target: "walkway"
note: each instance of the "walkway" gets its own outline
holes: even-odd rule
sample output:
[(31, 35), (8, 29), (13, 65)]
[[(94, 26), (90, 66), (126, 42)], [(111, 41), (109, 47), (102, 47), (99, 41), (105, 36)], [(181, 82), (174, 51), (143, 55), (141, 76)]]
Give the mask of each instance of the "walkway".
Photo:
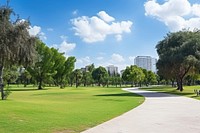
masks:
[(174, 95), (159, 93), (148, 91), (141, 90), (130, 88), (124, 90), (142, 95), (146, 97), (145, 102), (141, 105), (134, 109), (122, 115), (104, 123), (81, 133), (200, 133), (200, 101), (193, 99)]

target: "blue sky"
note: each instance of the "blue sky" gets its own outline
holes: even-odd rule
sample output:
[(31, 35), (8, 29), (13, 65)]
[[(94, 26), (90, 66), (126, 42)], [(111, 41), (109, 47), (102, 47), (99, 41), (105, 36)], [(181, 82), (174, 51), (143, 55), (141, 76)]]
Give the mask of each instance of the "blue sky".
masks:
[[(125, 68), (128, 65), (133, 64), (134, 57), (141, 55), (149, 55), (157, 58), (157, 55), (155, 47), (158, 42), (163, 39), (165, 35), (169, 32), (177, 31), (186, 28), (191, 30), (195, 28), (200, 28), (200, 0), (11, 0), (10, 5), (16, 13), (20, 15), (20, 18), (25, 19), (29, 18), (31, 22), (30, 33), (32, 35), (39, 35), (42, 40), (50, 47), (58, 48), (61, 52), (65, 52), (66, 57), (69, 56), (75, 56), (77, 59), (76, 67), (79, 68), (92, 63), (96, 66), (102, 65), (103, 66), (107, 66), (112, 64), (118, 66), (120, 70)], [(1, 5), (6, 3), (5, 0), (0, 0)]]

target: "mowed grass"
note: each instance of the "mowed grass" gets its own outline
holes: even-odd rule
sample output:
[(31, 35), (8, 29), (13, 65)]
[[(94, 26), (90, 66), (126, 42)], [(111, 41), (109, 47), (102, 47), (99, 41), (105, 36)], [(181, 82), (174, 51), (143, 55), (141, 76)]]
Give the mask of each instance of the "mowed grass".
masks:
[(8, 99), (9, 100), (1, 101), (0, 99), (0, 133), (57, 133), (61, 132), (70, 133), (74, 133), (79, 132), (99, 124), (126, 112), (139, 105), (144, 102), (144, 98), (138, 95), (123, 91), (119, 88), (111, 88), (89, 87), (85, 88), (81, 87), (77, 89), (75, 88), (67, 88), (63, 89), (55, 88), (47, 88), (44, 90), (36, 90), (32, 87), (28, 87), (24, 89), (23, 87), (12, 87), (12, 92)]
[(173, 88), (170, 86), (159, 86), (157, 87), (145, 88), (141, 88), (143, 89), (151, 91), (155, 91), (160, 92), (172, 94), (183, 96), (184, 96), (197, 99), (200, 100), (200, 96), (196, 96), (198, 95), (195, 93), (194, 94), (194, 89), (196, 89), (200, 90), (200, 86), (184, 86), (184, 90), (181, 92), (177, 90), (175, 89), (177, 88)]

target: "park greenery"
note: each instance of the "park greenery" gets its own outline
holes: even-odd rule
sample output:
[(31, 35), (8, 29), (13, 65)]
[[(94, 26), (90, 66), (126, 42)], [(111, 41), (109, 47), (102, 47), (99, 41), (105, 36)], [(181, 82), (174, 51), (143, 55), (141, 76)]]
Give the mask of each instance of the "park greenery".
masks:
[(100, 66), (96, 68), (94, 64), (89, 65), (84, 69), (75, 69), (76, 57), (65, 57), (65, 53), (60, 53), (58, 49), (48, 47), (45, 43), (40, 40), (38, 36), (31, 36), (28, 31), (30, 24), (29, 20), (21, 19), (17, 15), (15, 20), (11, 16), (16, 14), (8, 5), (0, 7), (0, 52), (0, 83), (2, 100), (7, 98), (9, 94), (9, 90), (4, 90), (5, 85), (9, 86), (11, 84), (24, 84), (24, 87), (31, 84), (35, 86), (40, 90), (44, 89), (45, 86), (53, 86), (62, 88), (75, 85), (77, 88), (81, 86), (103, 86), (103, 87), (128, 85), (135, 86), (158, 84), (167, 84), (172, 83), (172, 85), (177, 85), (177, 89), (181, 91), (183, 90), (183, 84), (196, 84), (199, 78), (200, 58), (200, 33), (198, 30), (194, 31), (184, 30), (172, 33), (168, 33), (166, 37), (158, 43), (156, 47), (159, 57), (157, 64), (158, 74), (152, 72), (141, 68), (135, 65), (127, 66), (123, 73), (115, 73), (113, 74), (108, 72), (104, 67)]
[(28, 30), (30, 23), (28, 20), (23, 20), (18, 18), (18, 16), (15, 20), (11, 20), (11, 15), (15, 14), (14, 13), (12, 9), (7, 5), (5, 6), (1, 6), (0, 9), (0, 58), (0, 82), (1, 94), (2, 100), (6, 98), (6, 96), (3, 89), (3, 74), (4, 68), (8, 68), (12, 66), (13, 64), (20, 65), (24, 65), (24, 67), (26, 67), (34, 62), (34, 57), (36, 52), (35, 47), (34, 49), (35, 45), (36, 38), (29, 35)]
[[(182, 95), (198, 99), (193, 91), (196, 87), (197, 90), (199, 86), (187, 87), (184, 92), (178, 92), (183, 90), (183, 85), (192, 85), (199, 84), (200, 78), (199, 72), (200, 64), (200, 30), (191, 31), (186, 30), (170, 33), (162, 40), (158, 43), (156, 47), (159, 58), (157, 64), (157, 74), (153, 72), (134, 65), (127, 66), (122, 74), (116, 73), (111, 73), (102, 66), (95, 67), (95, 65), (91, 64), (81, 69), (75, 68), (76, 58), (72, 56), (66, 57), (66, 53), (62, 53), (57, 49), (50, 47), (39, 39), (39, 36), (31, 36), (28, 31), (31, 25), (29, 20), (21, 19), (14, 12), (12, 8), (11, 9), (8, 4), (4, 6), (0, 6), (0, 82), (1, 100), (8, 100), (5, 102), (0, 102), (1, 109), (0, 112), (0, 132), (9, 132), (16, 133), (31, 132), (35, 133), (40, 132), (80, 132), (117, 116), (139, 105), (144, 101), (144, 97), (131, 93), (122, 91), (120, 88), (133, 86), (138, 87), (161, 84), (177, 86), (177, 90), (169, 86), (148, 88), (144, 89), (168, 93)], [(7, 98), (11, 92), (13, 92), (8, 99)]]
[(194, 92), (195, 88), (197, 90), (199, 90), (199, 86), (185, 86), (185, 90), (181, 92), (178, 90), (177, 90), (170, 86), (152, 86), (154, 87), (150, 87), (146, 88), (148, 87), (144, 88), (146, 87), (140, 88), (142, 89), (150, 91), (154, 91), (159, 92), (171, 94), (182, 96), (187, 96), (185, 97), (193, 98), (199, 100), (200, 100), (200, 96), (199, 96), (195, 93)]
[(194, 77), (198, 78), (199, 71), (200, 65), (200, 32), (199, 30), (193, 31), (183, 30), (181, 31), (167, 34), (167, 36), (161, 41), (156, 45), (158, 56), (159, 54), (159, 59), (157, 63), (158, 73), (158, 74), (166, 79), (171, 80), (172, 82), (176, 81), (177, 85), (177, 90), (183, 91), (183, 82), (184, 78), (194, 78)]
[(21, 85), (18, 86), (14, 85), (10, 85), (10, 88), (13, 92), (5, 102), (0, 102), (0, 119), (1, 117), (0, 126), (0, 132), (3, 133), (54, 133), (60, 132), (75, 133), (79, 133), (82, 131), (97, 125), (111, 119), (132, 109), (143, 103), (144, 97), (128, 92), (123, 91), (119, 88), (111, 87), (113, 88), (91, 87), (81, 87), (77, 88), (73, 87), (69, 87), (66, 89), (60, 89), (57, 87), (47, 87), (43, 90), (39, 90), (31, 85), (29, 85), (25, 88)]

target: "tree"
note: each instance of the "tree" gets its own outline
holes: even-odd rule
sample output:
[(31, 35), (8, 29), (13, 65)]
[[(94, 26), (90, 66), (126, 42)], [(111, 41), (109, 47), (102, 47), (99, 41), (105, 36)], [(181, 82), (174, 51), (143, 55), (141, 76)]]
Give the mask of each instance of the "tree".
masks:
[(23, 64), (24, 66), (28, 66), (28, 65), (33, 63), (34, 62), (35, 50), (35, 37), (30, 36), (28, 30), (30, 23), (26, 20), (22, 20), (18, 18), (16, 20), (12, 20), (11, 15), (14, 14), (13, 10), (7, 5), (5, 6), (0, 6), (0, 55), (0, 84), (2, 101), (5, 97), (4, 95), (3, 84), (3, 71), (4, 67), (15, 64)]
[(155, 74), (151, 71), (147, 71), (146, 69), (142, 69), (145, 76), (144, 81), (144, 82), (146, 85), (147, 87), (149, 84), (153, 84), (157, 82), (157, 79), (156, 74)]
[(53, 55), (54, 58), (53, 59), (54, 63), (55, 61), (53, 69), (57, 72), (56, 73), (53, 77), (55, 82), (55, 84), (60, 86), (60, 88), (64, 88), (66, 83), (67, 83), (67, 79), (71, 78), (70, 77), (70, 73), (72, 73), (73, 69), (74, 69), (76, 60), (75, 57), (68, 57), (67, 59), (65, 58), (63, 53), (59, 53), (56, 49), (52, 48), (51, 49), (54, 54)]
[(93, 79), (98, 83), (98, 87), (99, 86), (104, 83), (105, 83), (105, 79), (108, 77), (108, 73), (104, 67), (100, 66), (99, 67), (93, 70), (92, 75)]
[(84, 86), (89, 85), (91, 85), (93, 82), (92, 73), (94, 69), (95, 69), (94, 64), (92, 64), (87, 66), (86, 65), (86, 70), (82, 72), (83, 76), (82, 78), (82, 82)]
[(82, 81), (84, 85), (85, 86), (86, 86), (92, 83), (92, 77), (91, 72), (87, 71), (82, 72), (83, 74)]
[(60, 83), (61, 88), (62, 88), (66, 85), (63, 85), (65, 81), (66, 82), (67, 82), (67, 78), (71, 77), (70, 76), (70, 73), (72, 73), (74, 69), (75, 65), (76, 59), (75, 57), (68, 57), (66, 61), (64, 63), (62, 71), (57, 70), (59, 71), (57, 71), (57, 76), (59, 76), (61, 80)]
[(27, 70), (24, 70), (24, 71), (21, 76), (22, 76), (23, 81), (24, 85), (25, 88), (29, 83), (32, 76), (31, 75)]
[(193, 68), (199, 69), (200, 63), (200, 31), (190, 31), (184, 30), (182, 31), (176, 32), (167, 34), (167, 35), (163, 40), (158, 43), (156, 47), (159, 58), (157, 65), (159, 75), (160, 75), (168, 79), (175, 79), (177, 82), (177, 86), (178, 86), (177, 90), (183, 91), (183, 80), (185, 76), (189, 73), (190, 73), (190, 70), (195, 69)]
[(131, 83), (136, 85), (135, 86), (138, 84), (141, 86), (142, 81), (144, 80), (145, 76), (141, 68), (136, 66), (137, 65), (131, 65), (131, 66), (126, 68), (122, 76), (122, 78), (126, 81), (133, 82)]
[(82, 78), (82, 73), (80, 69), (75, 69), (73, 72), (73, 74), (75, 78), (76, 87), (77, 89), (80, 84), (80, 82)]
[(53, 59), (54, 59), (53, 53), (51, 49), (44, 44), (44, 43), (39, 40), (37, 41), (37, 45), (36, 49), (38, 53), (37, 60), (34, 66), (33, 67), (29, 67), (28, 70), (33, 77), (34, 77), (36, 81), (37, 79), (38, 85), (38, 90), (43, 89), (42, 87), (44, 80), (46, 80), (50, 78), (50, 77), (56, 73), (54, 68), (54, 63), (55, 63)]
[(151, 71), (148, 71), (148, 77), (147, 78), (148, 84), (153, 84), (157, 82), (157, 79), (156, 74)]
[(4, 70), (4, 75), (3, 76), (5, 82), (6, 80), (6, 82), (9, 87), (10, 83), (15, 83), (19, 75), (18, 69), (16, 65), (14, 65), (5, 69)]
[(88, 70), (91, 74), (95, 68), (94, 64), (92, 64), (88, 66)]

